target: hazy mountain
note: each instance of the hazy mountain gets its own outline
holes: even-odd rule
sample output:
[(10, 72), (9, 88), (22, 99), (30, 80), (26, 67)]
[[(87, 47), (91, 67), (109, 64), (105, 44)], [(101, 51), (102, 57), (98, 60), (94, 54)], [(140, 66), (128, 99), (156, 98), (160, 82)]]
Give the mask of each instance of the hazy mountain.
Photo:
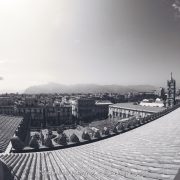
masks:
[(88, 84), (84, 84), (66, 85), (53, 83), (49, 83), (47, 84), (35, 86), (32, 86), (26, 89), (24, 93), (30, 94), (47, 93), (102, 93), (119, 93), (136, 92), (143, 92), (152, 91), (157, 89), (159, 88), (154, 86), (148, 85), (134, 85), (130, 86), (112, 85), (106, 85)]

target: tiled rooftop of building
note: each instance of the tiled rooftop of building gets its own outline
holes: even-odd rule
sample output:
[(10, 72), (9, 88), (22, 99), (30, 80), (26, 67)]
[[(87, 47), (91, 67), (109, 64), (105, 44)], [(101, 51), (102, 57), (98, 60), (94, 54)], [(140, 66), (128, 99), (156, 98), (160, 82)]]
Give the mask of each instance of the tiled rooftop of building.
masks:
[(20, 123), (23, 119), (22, 117), (18, 117), (10, 116), (0, 115), (0, 152), (4, 152), (6, 149), (10, 141), (10, 140), (13, 136), (15, 132), (15, 131), (19, 125)]
[(136, 105), (132, 103), (118, 103), (116, 104), (111, 105), (108, 107), (114, 107), (126, 109), (141, 111), (150, 112), (154, 113), (162, 111), (166, 108), (162, 107), (154, 107), (146, 106)]
[(128, 179), (137, 180), (173, 180), (178, 172), (180, 165), (180, 108), (158, 119), (140, 127), (114, 137), (86, 145), (65, 149), (47, 152), (25, 153), (19, 153), (3, 155), (0, 155), (0, 159), (4, 161), (18, 179), (25, 180), (35, 179), (38, 180), (57, 180), (61, 179), (68, 180), (82, 179), (87, 180), (94, 180), (98, 179), (103, 180), (130, 180)]

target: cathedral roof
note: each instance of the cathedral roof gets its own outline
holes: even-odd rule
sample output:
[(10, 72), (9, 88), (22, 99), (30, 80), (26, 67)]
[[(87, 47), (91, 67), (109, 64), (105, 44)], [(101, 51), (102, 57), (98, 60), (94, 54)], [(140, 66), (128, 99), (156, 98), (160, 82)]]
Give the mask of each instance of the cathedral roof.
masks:
[(177, 173), (180, 167), (180, 123), (179, 119), (180, 115), (180, 108), (158, 119), (140, 127), (114, 137), (93, 143), (71, 148), (46, 152), (26, 153), (19, 153), (3, 155), (0, 155), (0, 158), (4, 160), (7, 165), (12, 168), (12, 171), (17, 178), (21, 180), (25, 180), (34, 179), (38, 180), (43, 179), (56, 180), (60, 179), (69, 180), (81, 179), (88, 180), (102, 179), (100, 180), (127, 180), (132, 179), (141, 180), (155, 180), (159, 179), (166, 180), (173, 180)]

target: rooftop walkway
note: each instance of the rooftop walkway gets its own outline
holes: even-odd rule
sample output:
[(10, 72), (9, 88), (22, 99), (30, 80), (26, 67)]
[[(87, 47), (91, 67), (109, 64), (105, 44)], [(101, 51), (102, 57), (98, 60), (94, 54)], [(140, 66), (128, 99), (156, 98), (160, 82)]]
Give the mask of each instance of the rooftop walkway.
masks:
[(173, 180), (177, 174), (180, 167), (180, 107), (174, 111), (152, 122), (140, 127), (114, 137), (86, 145), (65, 149), (46, 152), (27, 153), (0, 155), (0, 157), (7, 165), (18, 179), (25, 180), (47, 180), (60, 180), (58, 179), (67, 180), (130, 180)]

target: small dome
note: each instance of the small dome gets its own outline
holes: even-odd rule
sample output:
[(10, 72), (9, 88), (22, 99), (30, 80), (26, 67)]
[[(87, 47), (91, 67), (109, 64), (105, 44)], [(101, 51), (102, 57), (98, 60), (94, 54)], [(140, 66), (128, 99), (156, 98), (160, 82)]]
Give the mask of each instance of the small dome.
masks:
[(24, 148), (24, 144), (20, 139), (18, 136), (15, 136), (11, 138), (12, 147), (17, 150), (20, 150)]
[(77, 143), (80, 142), (78, 136), (76, 134), (72, 134), (70, 138), (71, 142)]
[(63, 134), (59, 134), (59, 136), (57, 138), (57, 143), (61, 145), (67, 145), (67, 138), (66, 134), (62, 133)]
[(48, 147), (53, 147), (53, 144), (51, 138), (48, 136), (47, 136), (44, 141), (44, 145)]
[(154, 101), (159, 102), (162, 100), (158, 98)]
[(84, 131), (82, 135), (82, 139), (87, 140), (91, 140), (91, 138), (88, 132)]

